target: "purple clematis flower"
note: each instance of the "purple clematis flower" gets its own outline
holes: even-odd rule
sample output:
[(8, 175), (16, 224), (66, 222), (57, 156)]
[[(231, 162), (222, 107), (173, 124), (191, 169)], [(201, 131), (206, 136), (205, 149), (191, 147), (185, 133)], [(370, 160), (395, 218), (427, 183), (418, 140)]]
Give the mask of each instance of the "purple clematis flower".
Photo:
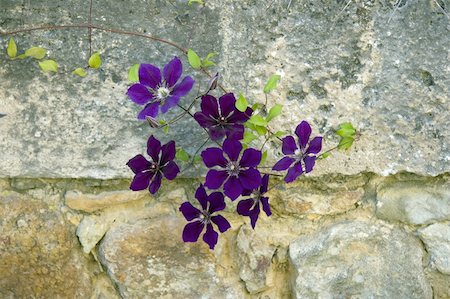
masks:
[(201, 206), (201, 211), (188, 202), (184, 202), (179, 209), (183, 214), (187, 221), (195, 220), (195, 221), (188, 223), (184, 228), (182, 236), (184, 242), (196, 242), (199, 236), (205, 227), (206, 225), (206, 231), (202, 239), (209, 245), (210, 249), (214, 249), (218, 239), (218, 234), (214, 229), (212, 223), (216, 224), (221, 234), (231, 227), (228, 221), (222, 215), (212, 215), (216, 212), (223, 210), (225, 207), (224, 197), (222, 193), (218, 192), (213, 192), (208, 196), (203, 185), (200, 185), (195, 194), (195, 197), (199, 202)]
[(259, 216), (260, 210), (260, 204), (262, 204), (262, 207), (267, 216), (270, 216), (271, 214), (270, 206), (268, 202), (268, 197), (263, 196), (268, 190), (269, 175), (265, 174), (262, 179), (260, 187), (254, 190), (244, 190), (242, 195), (251, 197), (240, 201), (237, 206), (237, 210), (238, 214), (245, 216), (249, 216), (251, 223), (253, 229), (254, 229)]
[[(217, 170), (213, 169), (209, 170), (206, 176), (205, 186), (211, 189), (218, 189), (223, 185), (224, 192), (232, 201), (240, 196), (245, 188), (251, 190), (258, 188), (261, 182), (261, 177), (260, 173), (255, 167), (260, 163), (262, 156), (261, 152), (255, 149), (249, 148), (244, 151), (239, 161), (239, 157), (242, 150), (242, 146), (240, 142), (235, 140), (226, 139), (223, 143), (222, 149), (218, 148), (208, 148), (201, 153), (204, 164), (209, 168), (219, 166), (222, 170)], [(226, 152), (228, 159), (223, 156)]]
[(244, 127), (242, 124), (248, 120), (253, 112), (252, 108), (247, 108), (246, 112), (241, 112), (235, 107), (236, 99), (232, 93), (222, 95), (218, 100), (214, 97), (210, 95), (206, 95), (202, 96), (201, 107), (202, 112), (195, 112), (194, 117), (201, 127), (208, 129), (212, 140), (220, 140), (226, 135), (228, 139), (232, 139), (239, 140), (243, 139)]
[[(309, 142), (309, 146), (307, 147), (311, 132), (311, 128), (307, 121), (302, 121), (296, 128), (295, 133), (298, 138), (298, 146), (293, 136), (287, 136), (283, 138), (282, 151), (286, 156), (281, 159), (273, 166), (272, 170), (281, 171), (285, 170), (289, 168), (287, 175), (284, 179), (287, 184), (293, 181), (304, 172), (309, 173), (314, 167), (316, 158), (315, 154), (320, 152), (322, 145), (322, 137), (318, 136), (314, 138)], [(302, 163), (305, 165), (303, 169)]]
[(171, 141), (161, 146), (161, 142), (152, 136), (149, 137), (147, 144), (147, 152), (152, 160), (148, 161), (145, 157), (139, 154), (128, 161), (127, 164), (135, 174), (132, 182), (129, 188), (134, 191), (144, 190), (148, 187), (150, 193), (154, 194), (159, 190), (163, 176), (169, 180), (173, 180), (180, 171), (178, 166), (173, 160), (175, 157), (175, 142)]
[(138, 71), (140, 83), (132, 85), (128, 90), (127, 94), (133, 102), (139, 105), (145, 105), (143, 110), (138, 115), (138, 119), (145, 120), (147, 116), (152, 117), (157, 117), (159, 109), (164, 114), (171, 108), (177, 105), (181, 97), (189, 93), (192, 88), (195, 81), (189, 76), (184, 77), (182, 81), (177, 84), (182, 74), (182, 64), (179, 58), (175, 57), (169, 63), (164, 66), (161, 77), (161, 70), (157, 67), (151, 64), (141, 64)]

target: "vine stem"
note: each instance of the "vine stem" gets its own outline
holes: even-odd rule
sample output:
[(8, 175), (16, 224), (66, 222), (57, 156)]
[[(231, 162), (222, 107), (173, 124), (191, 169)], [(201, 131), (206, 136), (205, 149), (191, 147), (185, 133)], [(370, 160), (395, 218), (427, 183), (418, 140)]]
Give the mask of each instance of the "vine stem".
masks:
[(91, 29), (92, 23), (92, 10), (93, 0), (90, 0), (89, 13), (89, 17), (88, 21), (89, 25), (88, 31), (89, 47), (89, 57), (91, 57), (92, 53), (92, 27)]

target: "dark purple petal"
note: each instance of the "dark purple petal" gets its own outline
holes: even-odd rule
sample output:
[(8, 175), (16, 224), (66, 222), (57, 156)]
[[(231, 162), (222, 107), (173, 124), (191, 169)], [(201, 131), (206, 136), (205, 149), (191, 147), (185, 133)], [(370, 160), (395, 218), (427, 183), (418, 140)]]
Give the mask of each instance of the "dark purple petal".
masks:
[(236, 110), (239, 111), (235, 108), (235, 104), (236, 100), (233, 94), (232, 93), (228, 93), (226, 94), (225, 94), (219, 98), (219, 102), (221, 113), (222, 116), (226, 118), (234, 111)]
[(161, 83), (161, 76), (160, 69), (157, 67), (153, 65), (149, 64), (141, 64), (138, 71), (140, 83), (154, 89)]
[(300, 176), (303, 172), (302, 166), (300, 161), (296, 162), (291, 168), (289, 168), (288, 172), (285, 178), (284, 179), (286, 183), (288, 183), (292, 182)]
[(210, 203), (209, 210), (207, 210), (211, 213), (223, 210), (226, 207), (223, 194), (220, 192), (214, 192), (209, 195), (208, 200)]
[(162, 177), (162, 176), (161, 172), (158, 171), (153, 178), (153, 179), (149, 186), (149, 190), (151, 194), (155, 194), (159, 189), (161, 185)]
[(196, 208), (190, 203), (189, 202), (186, 202), (182, 203), (179, 209), (179, 212), (180, 210), (187, 221), (190, 221), (196, 218), (198, 218), (201, 213), (201, 211)]
[(227, 138), (231, 140), (242, 140), (244, 136), (244, 126), (240, 124), (234, 124), (230, 125), (227, 125), (225, 129), (226, 131)]
[(249, 149), (244, 150), (242, 157), (239, 163), (240, 167), (256, 167), (261, 161), (262, 155), (261, 151), (251, 148), (247, 148)]
[(131, 100), (137, 104), (142, 105), (152, 100), (154, 96), (150, 92), (147, 87), (141, 84), (134, 84), (128, 89), (127, 94), (131, 99)]
[(127, 162), (126, 165), (129, 166), (134, 173), (138, 173), (150, 168), (151, 164), (145, 157), (139, 154), (134, 157)]
[(226, 139), (223, 143), (223, 151), (227, 154), (231, 161), (237, 161), (240, 153), (242, 149), (242, 146), (240, 142), (235, 140)]
[(231, 226), (229, 222), (222, 216), (220, 215), (216, 215), (218, 216), (213, 216), (211, 217), (211, 221), (213, 222), (217, 225), (220, 232), (223, 233), (228, 230)]
[(288, 169), (290, 166), (295, 160), (296, 159), (288, 157), (284, 157), (276, 163), (272, 168), (272, 170), (278, 171), (282, 171)]
[(248, 189), (244, 189), (241, 195), (244, 196), (250, 196), (252, 194), (253, 190)]
[(216, 98), (210, 95), (204, 95), (203, 97), (202, 95), (201, 108), (202, 112), (206, 115), (211, 117), (215, 119), (217, 119), (220, 117), (219, 112), (218, 103)]
[(261, 196), (260, 201), (262, 205), (263, 209), (267, 216), (270, 216), (272, 214), (271, 211), (270, 206), (268, 202), (268, 197), (262, 197)]
[(137, 173), (134, 177), (132, 183), (131, 181), (130, 189), (134, 191), (137, 191), (146, 189), (149, 185), (150, 180), (152, 177), (154, 173), (152, 172), (146, 171), (148, 172), (143, 172)]
[(214, 249), (215, 245), (217, 244), (218, 238), (218, 233), (214, 231), (212, 224), (208, 223), (210, 224), (207, 224), (207, 228), (205, 233), (203, 236), (203, 238), (204, 242), (208, 244), (210, 248), (210, 249)]
[(235, 109), (235, 110), (227, 119), (229, 123), (243, 123), (247, 121), (250, 117), (252, 115), (253, 111), (251, 108), (247, 108), (245, 112), (240, 112), (239, 110)]
[(315, 164), (316, 157), (314, 156), (305, 156), (303, 160), (305, 163), (305, 172), (308, 173), (312, 170)]
[(259, 203), (254, 209), (250, 211), (248, 216), (250, 217), (250, 220), (252, 228), (254, 229), (260, 213), (260, 210)]
[(197, 121), (200, 126), (204, 128), (208, 128), (218, 123), (212, 118), (206, 115), (202, 112), (196, 112), (194, 115), (194, 119)]
[(180, 170), (177, 164), (173, 161), (170, 161), (164, 166), (162, 171), (166, 179), (171, 180), (175, 179)]
[(195, 221), (191, 223), (189, 223), (185, 226), (183, 230), (182, 237), (184, 242), (195, 242), (197, 241), (200, 234), (203, 230), (204, 226), (200, 221)]
[(311, 133), (311, 128), (308, 122), (304, 121), (302, 121), (296, 128), (295, 132), (299, 139), (299, 144), (302, 149), (305, 148), (309, 140)]
[(322, 137), (314, 137), (309, 144), (309, 146), (306, 152), (308, 154), (318, 154), (322, 148)]
[(252, 190), (256, 189), (260, 186), (261, 182), (261, 176), (259, 171), (253, 168), (249, 168), (249, 169), (241, 171), (240, 170), (239, 177), (239, 181), (240, 181), (243, 188)]
[(269, 175), (267, 174), (265, 174), (262, 179), (260, 190), (259, 190), (261, 194), (263, 194), (267, 192), (268, 190)]
[(191, 90), (195, 82), (190, 76), (186, 76), (182, 81), (173, 88), (172, 95), (180, 97), (187, 95)]
[(163, 72), (164, 78), (167, 84), (171, 87), (176, 84), (176, 83), (179, 79), (181, 77), (182, 71), (182, 64), (178, 57), (174, 57), (169, 63), (164, 66)]
[(230, 177), (224, 185), (224, 194), (226, 195), (233, 201), (240, 196), (243, 190), (243, 188), (238, 178), (234, 177)]
[(215, 141), (222, 139), (225, 135), (226, 134), (226, 130), (221, 126), (214, 126), (209, 128), (209, 133), (212, 140)]
[(141, 120), (145, 120), (146, 118), (146, 116), (155, 117), (156, 117), (158, 113), (159, 104), (158, 100), (157, 102), (153, 102), (146, 105), (143, 110), (140, 111), (138, 115), (138, 119)]
[(154, 162), (158, 163), (159, 161), (159, 154), (161, 150), (161, 145), (160, 141), (156, 139), (153, 135), (151, 135), (148, 140), (147, 143), (147, 154), (152, 158)]
[(282, 139), (282, 150), (283, 154), (287, 155), (291, 155), (294, 154), (295, 150), (299, 149), (298, 148), (294, 138), (291, 136), (287, 136)]
[(174, 159), (176, 154), (175, 141), (169, 141), (168, 143), (164, 144), (161, 148), (161, 152), (162, 152), (160, 161), (160, 165), (162, 166)]
[(228, 176), (228, 175), (227, 171), (220, 171), (212, 169), (208, 171), (208, 172), (205, 179), (205, 186), (210, 189), (216, 189), (220, 188)]
[(242, 200), (238, 203), (237, 208), (238, 215), (239, 214), (244, 216), (248, 216), (249, 214), (250, 209), (253, 207), (254, 202), (255, 201), (251, 198), (243, 200)]
[(224, 157), (223, 154), (223, 150), (219, 148), (208, 148), (203, 151), (202, 150), (201, 156), (205, 165), (209, 168), (216, 166), (220, 166), (224, 168), (225, 168), (228, 162)]
[(162, 105), (160, 109), (163, 114), (167, 112), (167, 111), (173, 107), (174, 107), (179, 103), (180, 99), (180, 97), (176, 95), (172, 95), (170, 96), (164, 100), (164, 104)]
[(203, 210), (206, 210), (207, 208), (208, 196), (204, 187), (202, 184), (200, 184), (196, 191), (195, 196), (195, 197), (199, 202), (201, 205)]

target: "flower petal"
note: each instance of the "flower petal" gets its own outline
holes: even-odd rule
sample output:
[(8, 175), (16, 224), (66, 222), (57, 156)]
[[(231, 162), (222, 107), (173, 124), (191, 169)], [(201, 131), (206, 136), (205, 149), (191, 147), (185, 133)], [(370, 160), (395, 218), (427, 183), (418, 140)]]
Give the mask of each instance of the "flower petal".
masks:
[(302, 166), (300, 161), (296, 163), (290, 168), (289, 168), (288, 172), (285, 178), (284, 179), (286, 183), (288, 183), (292, 182), (300, 176), (303, 172)]
[(172, 140), (165, 144), (161, 147), (161, 154), (160, 165), (162, 166), (164, 165), (175, 158), (176, 152), (175, 141)]
[(195, 193), (195, 197), (199, 202), (201, 205), (203, 210), (206, 210), (207, 208), (208, 196), (204, 187), (202, 184), (200, 184)]
[(145, 157), (140, 154), (139, 154), (129, 160), (126, 164), (127, 166), (131, 168), (131, 169), (135, 174), (143, 171), (150, 168), (151, 164)]
[(201, 127), (206, 128), (212, 127), (212, 126), (217, 124), (217, 122), (212, 118), (206, 115), (202, 112), (197, 112), (194, 114), (194, 118), (198, 123)]
[(149, 64), (141, 64), (138, 71), (140, 83), (154, 89), (161, 83), (161, 73), (159, 68), (153, 65)]
[(287, 136), (282, 139), (282, 150), (283, 154), (287, 155), (291, 155), (295, 153), (295, 149), (296, 151), (298, 148), (296, 144), (295, 139), (291, 136)]
[(261, 151), (251, 148), (247, 148), (249, 149), (244, 150), (242, 157), (239, 163), (240, 167), (256, 167), (261, 161), (262, 155)]
[(302, 121), (296, 128), (295, 132), (299, 139), (299, 144), (302, 149), (305, 148), (309, 140), (311, 133), (311, 128), (308, 122), (304, 121)]
[(180, 210), (187, 221), (190, 221), (198, 217), (201, 213), (201, 211), (196, 208), (189, 202), (183, 202), (179, 208), (179, 212)]
[(208, 148), (203, 151), (202, 150), (201, 156), (205, 165), (209, 168), (216, 166), (220, 166), (224, 168), (225, 168), (228, 162), (224, 157), (223, 152), (223, 150), (219, 148)]
[(180, 97), (187, 95), (191, 90), (195, 82), (190, 76), (186, 76), (184, 79), (173, 88), (172, 95)]
[(164, 78), (167, 84), (171, 87), (176, 84), (177, 80), (178, 81), (181, 76), (182, 72), (182, 64), (179, 58), (178, 57), (174, 57), (171, 61), (164, 66), (163, 73)]
[(226, 195), (233, 201), (237, 198), (242, 194), (243, 188), (238, 178), (234, 177), (230, 177), (224, 185), (224, 194)]
[(272, 214), (271, 211), (270, 206), (268, 202), (268, 197), (262, 197), (261, 196), (260, 201), (262, 205), (263, 209), (267, 216), (270, 216)]
[(265, 174), (262, 179), (261, 186), (260, 185), (260, 190), (259, 190), (261, 194), (263, 194), (267, 192), (268, 190), (269, 175), (267, 174)]
[(149, 185), (150, 180), (152, 177), (154, 173), (152, 172), (146, 171), (148, 172), (142, 172), (138, 173), (134, 176), (133, 180), (130, 185), (130, 189), (134, 191), (137, 191), (146, 189)]
[(244, 136), (244, 126), (240, 124), (234, 124), (230, 125), (227, 125), (225, 129), (226, 131), (227, 138), (231, 140), (242, 140)]
[(284, 157), (276, 163), (272, 168), (272, 170), (278, 171), (282, 171), (288, 169), (290, 166), (295, 160), (296, 159), (288, 157)]
[(229, 222), (224, 217), (220, 215), (216, 215), (211, 217), (211, 221), (215, 223), (217, 225), (220, 232), (223, 233), (228, 230), (231, 226)]
[(260, 209), (259, 204), (257, 204), (254, 209), (250, 211), (248, 216), (249, 216), (252, 228), (254, 229), (260, 213)]
[(322, 148), (322, 137), (318, 137), (320, 136), (313, 138), (309, 144), (309, 146), (306, 152), (306, 153), (311, 154), (318, 154)]
[(207, 210), (211, 213), (223, 210), (226, 207), (223, 194), (220, 192), (213, 192), (208, 196), (208, 200), (210, 203), (209, 210)]
[(212, 169), (208, 171), (208, 172), (205, 179), (205, 186), (210, 189), (216, 189), (220, 188), (225, 180), (227, 179), (228, 175), (226, 171), (220, 171)]
[(253, 190), (258, 188), (260, 186), (261, 182), (261, 176), (259, 171), (253, 168), (249, 168), (249, 169), (241, 171), (240, 170), (239, 176), (239, 180), (241, 184), (244, 189), (249, 189)]
[(204, 95), (203, 97), (202, 95), (201, 108), (202, 112), (206, 115), (211, 117), (215, 119), (217, 119), (220, 117), (219, 112), (218, 103), (216, 98), (210, 95)]
[(240, 153), (242, 149), (242, 146), (240, 142), (235, 140), (226, 139), (223, 143), (223, 151), (227, 154), (231, 161), (237, 161)]
[(162, 175), (160, 171), (158, 171), (155, 176), (154, 176), (152, 181), (149, 186), (149, 191), (151, 194), (155, 194), (159, 189), (160, 188), (162, 179)]
[(185, 226), (183, 230), (182, 237), (184, 242), (195, 242), (197, 241), (200, 234), (203, 230), (204, 228), (204, 224), (203, 224), (199, 221), (196, 221), (189, 223)]
[(226, 130), (221, 126), (213, 126), (209, 128), (209, 134), (212, 140), (215, 141), (222, 139), (225, 135), (226, 134)]
[(247, 108), (245, 112), (240, 112), (239, 110), (235, 109), (234, 111), (227, 119), (229, 123), (243, 123), (247, 121), (251, 116), (253, 112), (254, 111), (250, 108)]
[(160, 109), (163, 114), (165, 113), (173, 107), (174, 107), (179, 103), (180, 99), (180, 97), (176, 95), (171, 95), (173, 96), (170, 96), (164, 100), (164, 104), (162, 105)]
[(223, 95), (219, 98), (219, 102), (221, 113), (221, 115), (226, 118), (235, 110), (238, 110), (235, 108), (235, 104), (236, 100), (233, 94), (234, 93), (228, 93)]
[(155, 117), (157, 116), (158, 112), (159, 105), (159, 101), (155, 101), (157, 102), (148, 103), (144, 108), (144, 109), (139, 112), (138, 117), (139, 120), (145, 120), (146, 118), (146, 116)]
[(242, 200), (238, 203), (237, 208), (237, 213), (244, 216), (248, 216), (249, 214), (250, 209), (253, 207), (254, 202), (255, 201), (251, 198), (243, 200)]
[(152, 158), (154, 162), (158, 163), (159, 161), (159, 154), (161, 150), (161, 144), (159, 140), (157, 139), (152, 135), (151, 135), (148, 140), (147, 143), (147, 151), (148, 155)]
[(215, 245), (217, 244), (218, 238), (218, 233), (214, 231), (212, 224), (208, 223), (210, 224), (207, 224), (207, 228), (205, 233), (203, 236), (203, 238), (204, 242), (208, 244), (210, 248), (210, 249), (214, 249)]
[(152, 100), (153, 96), (148, 89), (144, 85), (140, 84), (134, 84), (128, 89), (127, 94), (131, 99), (131, 100), (137, 104), (142, 105)]
[(305, 172), (307, 173), (311, 172), (315, 164), (316, 157), (314, 156), (305, 156), (303, 160), (305, 163)]
[(164, 166), (162, 171), (166, 179), (171, 180), (175, 179), (180, 170), (177, 164), (173, 161), (170, 161)]

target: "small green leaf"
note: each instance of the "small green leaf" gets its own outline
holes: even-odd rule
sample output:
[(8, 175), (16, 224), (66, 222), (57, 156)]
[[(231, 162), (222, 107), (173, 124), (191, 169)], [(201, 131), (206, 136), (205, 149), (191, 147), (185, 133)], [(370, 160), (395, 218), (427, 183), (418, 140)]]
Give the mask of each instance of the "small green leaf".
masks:
[(285, 135), (287, 134), (283, 131), (277, 131), (277, 132), (272, 135), (272, 136), (280, 138), (284, 136)]
[(267, 132), (267, 128), (265, 126), (261, 126), (255, 125), (251, 123), (245, 121), (244, 126), (256, 132), (261, 136), (266, 134)]
[(193, 158), (193, 163), (197, 163), (201, 161), (202, 161), (202, 160), (201, 156), (197, 155)]
[(341, 139), (338, 145), (338, 149), (342, 150), (346, 150), (350, 148), (354, 141), (354, 138), (352, 137), (345, 137)]
[(102, 65), (102, 61), (99, 53), (97, 52), (93, 53), (89, 59), (88, 64), (91, 68), (98, 69)]
[(21, 54), (19, 55), (14, 59), (23, 59), (27, 57), (25, 54)]
[(343, 123), (341, 124), (340, 124), (339, 128), (336, 132), (336, 134), (342, 137), (352, 137), (355, 135), (356, 131), (356, 130), (351, 123)]
[(85, 77), (87, 75), (86, 71), (82, 68), (79, 68), (75, 69), (72, 73), (81, 77)]
[(242, 141), (243, 143), (247, 143), (247, 144), (253, 141), (254, 140), (258, 139), (258, 137), (252, 133), (248, 131), (244, 131), (244, 137)]
[(40, 68), (45, 72), (57, 72), (58, 70), (58, 64), (53, 60), (43, 60), (45, 61), (40, 61), (39, 64)]
[(265, 86), (263, 91), (267, 94), (268, 93), (276, 88), (278, 82), (281, 78), (281, 76), (279, 75), (271, 75), (268, 80)]
[(44, 48), (38, 47), (34, 47), (27, 49), (25, 52), (25, 56), (30, 57), (32, 57), (39, 60), (40, 59), (41, 59), (46, 55), (46, 51)]
[(176, 158), (181, 161), (185, 162), (189, 162), (190, 158), (188, 154), (183, 149), (179, 148), (178, 148), (176, 152)]
[(131, 82), (138, 82), (139, 80), (139, 75), (138, 75), (140, 64), (135, 64), (129, 69), (128, 74), (128, 81)]
[(260, 103), (256, 103), (252, 105), (252, 109), (253, 111), (257, 111), (257, 110), (262, 108), (264, 105)]
[(267, 151), (264, 151), (262, 154), (262, 156), (260, 164), (262, 164), (262, 165), (266, 162), (267, 158)]
[(206, 57), (202, 62), (203, 63), (201, 63), (203, 67), (208, 67), (216, 65), (216, 64), (212, 61), (209, 60), (214, 57), (214, 56), (218, 54), (217, 52), (210, 52), (212, 53), (208, 53)]
[(271, 108), (266, 118), (267, 122), (269, 122), (274, 118), (280, 115), (282, 111), (282, 107), (284, 107), (280, 104), (277, 104)]
[(167, 126), (164, 126), (163, 130), (165, 134), (168, 134), (169, 130), (169, 125), (165, 125)]
[(331, 156), (331, 153), (325, 153), (319, 156), (320, 159), (325, 159)]
[(190, 7), (193, 3), (197, 3), (203, 5), (204, 3), (204, 1), (202, 0), (189, 0), (188, 4)]
[(247, 121), (257, 126), (267, 126), (267, 122), (262, 116), (258, 115), (252, 115), (250, 119)]
[(17, 54), (17, 46), (13, 38), (11, 37), (8, 44), (7, 49), (7, 55), (11, 58), (15, 58)]
[(246, 111), (247, 107), (248, 107), (248, 103), (245, 97), (241, 94), (240, 94), (235, 104), (235, 105), (238, 110), (242, 112)]
[(188, 52), (188, 61), (191, 66), (195, 69), (199, 69), (201, 66), (201, 61), (198, 55), (191, 49), (189, 49)]

